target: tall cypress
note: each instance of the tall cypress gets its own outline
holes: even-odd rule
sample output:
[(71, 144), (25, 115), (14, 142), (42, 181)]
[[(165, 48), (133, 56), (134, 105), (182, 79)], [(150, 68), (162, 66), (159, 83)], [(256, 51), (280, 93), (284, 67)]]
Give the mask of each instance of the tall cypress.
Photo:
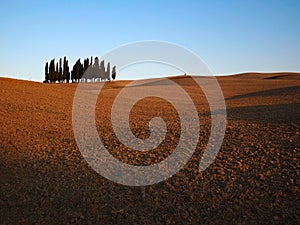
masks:
[(68, 64), (68, 60), (66, 60), (66, 82), (69, 83), (70, 77), (70, 73)]
[(86, 83), (89, 78), (90, 76), (90, 71), (89, 58), (86, 58), (84, 61), (84, 69), (85, 77), (85, 81)]
[(115, 65), (112, 69), (112, 79), (115, 80), (116, 76), (116, 67)]
[(78, 81), (82, 78), (83, 74), (83, 66), (80, 61), (80, 59), (78, 59), (73, 67), (73, 71), (74, 81), (76, 82), (80, 82)]
[(80, 71), (79, 69), (80, 73), (80, 76), (79, 77), (81, 81), (84, 73), (84, 68), (83, 64), (79, 61), (79, 67)]
[(62, 80), (62, 60), (60, 57), (59, 61), (58, 76), (58, 82), (60, 83)]
[(45, 79), (44, 83), (48, 83), (49, 81), (49, 71), (48, 62), (46, 62), (45, 69)]
[(52, 59), (50, 63), (49, 70), (49, 79), (51, 83), (55, 82), (55, 59)]
[(93, 72), (94, 78), (93, 76), (94, 83), (98, 78), (100, 81), (100, 66), (98, 57), (95, 57), (95, 60), (93, 68)]
[(66, 61), (66, 57), (65, 55), (63, 62), (63, 68), (62, 77), (62, 81), (65, 82), (67, 77), (67, 71), (65, 70), (67, 70), (66, 66), (67, 67), (66, 63), (67, 59)]
[(104, 61), (103, 59), (100, 63), (100, 79), (101, 81), (105, 80), (105, 68)]
[(110, 81), (110, 62), (108, 62), (107, 66), (106, 75), (106, 79)]

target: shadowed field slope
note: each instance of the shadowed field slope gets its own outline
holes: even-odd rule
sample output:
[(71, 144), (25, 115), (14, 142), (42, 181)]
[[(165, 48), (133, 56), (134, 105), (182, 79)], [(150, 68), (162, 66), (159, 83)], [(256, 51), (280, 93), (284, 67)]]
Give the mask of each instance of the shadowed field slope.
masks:
[[(276, 223), (294, 224), (299, 223), (300, 216), (299, 159), (300, 115), (300, 75), (295, 73), (282, 73), (266, 74), (251, 73), (217, 78), (224, 95), (227, 108), (227, 124), (225, 138), (215, 161), (203, 172), (198, 172), (198, 164), (205, 149), (210, 132), (210, 114), (208, 104), (204, 95), (193, 80), (187, 76), (172, 77), (172, 80), (183, 87), (193, 100), (199, 115), (201, 129), (196, 150), (188, 164), (170, 179), (154, 185), (143, 187), (123, 186), (112, 182), (93, 171), (82, 156), (75, 142), (72, 126), (72, 103), (77, 84), (47, 84), (0, 78), (0, 224), (188, 224), (272, 224)], [(130, 150), (118, 141), (111, 126), (110, 115), (112, 103), (119, 92), (124, 88), (144, 88), (141, 86), (125, 87), (130, 81), (118, 81), (105, 84), (97, 103), (95, 118), (99, 135), (111, 154), (122, 162), (134, 165), (147, 165), (161, 161), (174, 151), (180, 137), (180, 119), (174, 108), (167, 102), (158, 98), (145, 99), (134, 106), (130, 115), (131, 130), (136, 137), (144, 139), (150, 136), (148, 123), (153, 116), (161, 116), (166, 122), (168, 130), (166, 137), (160, 146), (149, 153)], [(148, 87), (157, 87), (157, 82), (147, 82)], [(85, 84), (93, 88), (97, 92), (97, 85)], [(168, 88), (161, 84), (158, 88)]]

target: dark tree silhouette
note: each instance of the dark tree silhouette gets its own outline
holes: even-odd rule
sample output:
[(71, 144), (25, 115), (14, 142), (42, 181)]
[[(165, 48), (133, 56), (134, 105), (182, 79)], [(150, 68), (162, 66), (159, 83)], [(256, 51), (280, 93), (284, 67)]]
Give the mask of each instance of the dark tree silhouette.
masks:
[(55, 76), (55, 81), (54, 82), (58, 81), (58, 62), (56, 63)]
[(110, 81), (110, 62), (108, 62), (107, 67), (107, 69), (105, 75), (106, 80)]
[(86, 58), (84, 61), (84, 69), (85, 77), (85, 81), (86, 83), (88, 78), (89, 80), (90, 74), (90, 70), (89, 65), (90, 67), (89, 62), (89, 58)]
[(66, 57), (64, 57), (63, 64), (62, 80), (62, 82), (66, 82), (67, 76), (67, 62)]
[(106, 80), (105, 79), (105, 68), (104, 61), (103, 59), (100, 63), (100, 81)]
[(113, 66), (112, 71), (112, 79), (115, 80), (116, 76), (116, 66)]
[(89, 58), (86, 58), (84, 61), (84, 71), (86, 71), (88, 69), (89, 65)]
[(81, 81), (84, 73), (84, 68), (83, 63), (82, 65), (79, 59), (79, 78)]
[(57, 79), (59, 83), (62, 82), (62, 59), (60, 58), (59, 62), (58, 75), (58, 79)]
[[(71, 83), (78, 82), (89, 82), (87, 81), (93, 82), (110, 81), (111, 77), (110, 62), (107, 63), (107, 68), (105, 68), (105, 63), (103, 59), (100, 63), (99, 57), (95, 57), (94, 64), (92, 55), (89, 62), (89, 58), (84, 59), (84, 63), (80, 63), (80, 57), (73, 66), (71, 73), (66, 56), (64, 58), (60, 58), (58, 62), (55, 63), (55, 59), (51, 59), (50, 63), (46, 62), (45, 67), (45, 83), (49, 82), (54, 83), (58, 82), (59, 83), (65, 83), (63, 82), (69, 83), (71, 79)], [(112, 79), (114, 80), (116, 77), (116, 69), (115, 65), (112, 69)], [(85, 73), (85, 77), (83, 78), (84, 73)]]
[(91, 61), (90, 62), (88, 75), (90, 76), (88, 76), (89, 80), (92, 80), (94, 76), (93, 63), (93, 58), (91, 55)]
[(55, 82), (55, 59), (52, 59), (50, 63), (49, 70), (49, 78), (51, 83)]
[(72, 74), (71, 72), (72, 76), (72, 82), (79, 82), (82, 78), (84, 72), (84, 68), (80, 61), (80, 60), (79, 58), (73, 67)]
[(93, 67), (94, 83), (98, 78), (100, 82), (100, 66), (98, 57), (96, 57), (95, 60)]
[(77, 66), (78, 63), (76, 62), (73, 66), (72, 72), (71, 73), (72, 79), (72, 83), (78, 82), (77, 81), (78, 77)]
[(49, 81), (49, 67), (48, 69), (49, 65), (48, 67), (48, 62), (46, 62), (45, 67), (45, 78), (44, 83), (48, 83)]
[(73, 70), (71, 72), (71, 80), (73, 84), (75, 81), (75, 76), (74, 67), (73, 65)]
[(73, 80), (72, 78), (73, 81), (71, 82), (75, 82), (73, 83), (77, 82), (78, 76), (77, 67), (78, 63), (76, 62), (73, 67), (72, 73), (73, 75)]
[(69, 83), (70, 77), (69, 67), (68, 64), (68, 59), (66, 62), (67, 67), (66, 65), (66, 77), (67, 83)]

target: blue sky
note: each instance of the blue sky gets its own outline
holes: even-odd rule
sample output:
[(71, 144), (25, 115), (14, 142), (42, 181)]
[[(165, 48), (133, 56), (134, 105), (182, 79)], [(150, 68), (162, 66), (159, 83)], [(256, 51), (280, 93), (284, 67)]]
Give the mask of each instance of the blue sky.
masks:
[[(72, 65), (78, 57), (99, 56), (121, 45), (137, 41), (148, 40), (161, 40), (181, 45), (196, 53), (207, 64), (214, 74), (229, 74), (250, 71), (300, 71), (300, 1), (296, 0), (272, 1), (267, 0), (237, 1), (203, 1), (199, 0), (173, 1), (92, 1), (69, 0), (53, 1), (1, 1), (0, 16), (0, 76), (43, 81), (44, 73), (44, 62), (67, 55)], [(123, 79), (129, 79), (147, 77), (154, 75), (150, 73), (142, 73), (141, 69), (148, 70), (149, 64), (144, 67), (139, 66), (140, 75), (123, 74)], [(162, 73), (168, 73), (162, 69)]]

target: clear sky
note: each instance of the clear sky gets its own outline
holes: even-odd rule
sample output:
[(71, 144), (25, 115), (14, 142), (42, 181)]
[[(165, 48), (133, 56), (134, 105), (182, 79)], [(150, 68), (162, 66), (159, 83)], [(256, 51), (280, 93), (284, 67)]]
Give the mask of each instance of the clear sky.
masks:
[[(44, 64), (52, 58), (58, 58), (66, 55), (72, 65), (77, 58), (83, 58), (91, 56), (100, 56), (114, 48), (130, 42), (146, 40), (159, 40), (166, 41), (184, 46), (199, 55), (215, 74), (229, 74), (250, 71), (300, 71), (300, 0), (257, 0), (235, 1), (218, 0), (206, 1), (197, 0), (173, 1), (119, 1), (77, 0), (29, 1), (1, 0), (0, 15), (0, 76), (42, 81), (44, 77)], [(133, 79), (130, 75), (121, 78), (126, 79)], [(151, 76), (150, 73), (143, 76)]]

